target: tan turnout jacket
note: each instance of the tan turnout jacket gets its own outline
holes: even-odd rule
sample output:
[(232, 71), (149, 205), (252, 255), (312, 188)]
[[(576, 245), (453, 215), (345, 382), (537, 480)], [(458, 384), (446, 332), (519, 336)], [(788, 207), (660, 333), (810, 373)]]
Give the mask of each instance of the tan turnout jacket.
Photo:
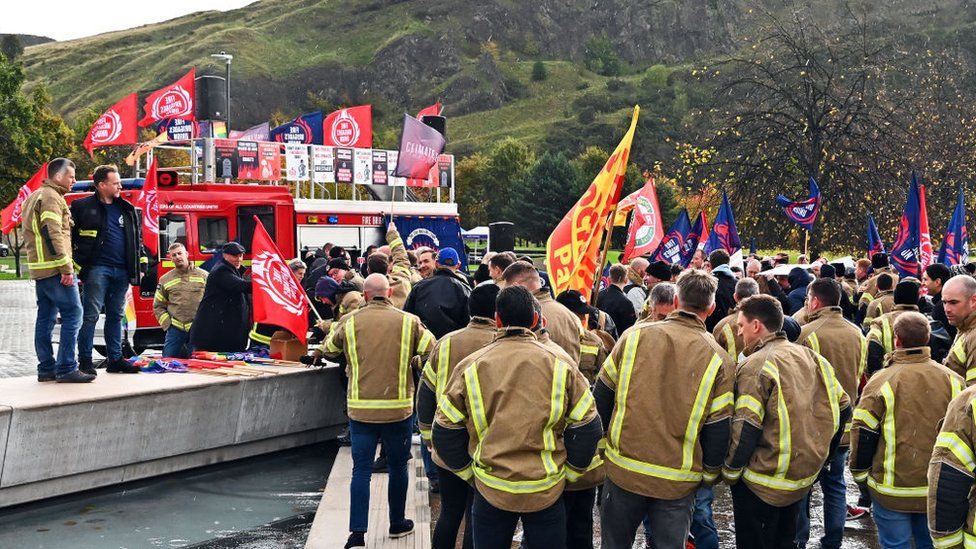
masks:
[(64, 199), (66, 191), (51, 180), (45, 179), (41, 186), (28, 197), (22, 205), (23, 247), (27, 256), (27, 264), (31, 279), (37, 280), (64, 274), (72, 274), (74, 270), (72, 259), (71, 230), (73, 223), (69, 209)]
[(153, 312), (160, 325), (164, 330), (168, 330), (171, 326), (185, 332), (189, 332), (205, 289), (208, 272), (190, 264), (185, 269), (174, 268), (165, 274), (159, 279), (153, 303)]
[(957, 327), (958, 331), (951, 349), (944, 362), (945, 365), (965, 378), (967, 385), (973, 385), (976, 381), (976, 312), (963, 321), (961, 325)]

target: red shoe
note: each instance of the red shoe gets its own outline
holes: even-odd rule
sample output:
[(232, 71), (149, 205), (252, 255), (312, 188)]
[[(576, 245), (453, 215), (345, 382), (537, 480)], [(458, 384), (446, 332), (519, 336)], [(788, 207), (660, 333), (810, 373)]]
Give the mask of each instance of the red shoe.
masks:
[(868, 515), (870, 512), (868, 508), (856, 506), (847, 505), (847, 509), (846, 520), (851, 521), (860, 519)]

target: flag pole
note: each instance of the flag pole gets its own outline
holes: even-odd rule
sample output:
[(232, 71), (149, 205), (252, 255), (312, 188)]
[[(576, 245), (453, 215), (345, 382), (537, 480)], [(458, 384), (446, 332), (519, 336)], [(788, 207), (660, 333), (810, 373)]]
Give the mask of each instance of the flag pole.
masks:
[(618, 204), (615, 204), (613, 210), (607, 220), (605, 230), (606, 236), (594, 274), (594, 283), (593, 290), (591, 294), (591, 305), (595, 305), (599, 290), (601, 278), (598, 274), (601, 273), (606, 260), (611, 243), (617, 209)]
[(804, 255), (805, 257), (806, 255), (808, 262), (810, 257), (808, 251), (808, 250), (810, 231), (806, 229), (804, 229)]

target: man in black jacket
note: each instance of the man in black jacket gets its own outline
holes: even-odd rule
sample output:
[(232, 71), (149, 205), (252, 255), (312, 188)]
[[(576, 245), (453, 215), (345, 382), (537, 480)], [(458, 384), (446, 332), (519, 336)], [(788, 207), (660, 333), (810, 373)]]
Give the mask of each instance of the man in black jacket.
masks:
[(435, 270), (430, 277), (421, 281), (414, 286), (404, 305), (404, 311), (417, 315), (428, 329), (439, 339), (448, 333), (466, 326), (470, 319), (468, 309), (468, 300), (471, 289), (451, 267), (460, 264), (457, 252), (450, 248), (444, 248), (439, 253)]
[(92, 375), (96, 374), (92, 360), (93, 343), (96, 323), (103, 306), (105, 310), (105, 322), (103, 330), (107, 359), (107, 371), (111, 373), (137, 373), (139, 369), (128, 364), (122, 357), (122, 325), (126, 295), (129, 285), (138, 285), (140, 281), (140, 226), (134, 206), (120, 196), (122, 187), (117, 167), (113, 165), (103, 165), (96, 168), (93, 175), (94, 193), (90, 196), (73, 202), (70, 209), (75, 224), (72, 230), (72, 244), (73, 258), (83, 285), (83, 322), (78, 335), (79, 370)]
[(193, 349), (207, 351), (238, 352), (246, 350), (251, 317), (249, 296), (252, 291), (251, 278), (242, 276), (241, 267), (244, 251), (243, 246), (233, 241), (223, 245), (221, 258), (208, 276), (205, 291), (192, 326), (190, 338)]
[(599, 293), (596, 304), (599, 309), (607, 313), (611, 318), (616, 326), (618, 335), (622, 333), (637, 321), (637, 315), (631, 302), (622, 291), (627, 283), (627, 266), (620, 264), (610, 266), (609, 275), (610, 285)]
[(711, 274), (717, 278), (718, 285), (715, 295), (715, 309), (705, 322), (708, 331), (712, 332), (717, 324), (736, 306), (734, 298), (735, 287), (737, 280), (729, 265), (730, 257), (727, 251), (723, 249), (716, 249), (709, 254), (708, 261), (712, 268)]
[(948, 267), (940, 263), (933, 263), (924, 270), (922, 277), (922, 282), (928, 290), (928, 294), (932, 301), (932, 310), (930, 315), (932, 319), (940, 322), (947, 333), (950, 341), (955, 339), (957, 328), (949, 323), (947, 319), (941, 297), (942, 289), (943, 285), (952, 277), (951, 272)]

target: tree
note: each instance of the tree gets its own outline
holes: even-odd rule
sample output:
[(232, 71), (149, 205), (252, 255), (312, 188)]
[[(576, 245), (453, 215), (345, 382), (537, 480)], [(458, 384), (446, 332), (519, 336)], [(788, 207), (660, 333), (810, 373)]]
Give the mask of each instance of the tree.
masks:
[(507, 218), (514, 223), (518, 237), (539, 243), (544, 243), (552, 231), (583, 193), (585, 185), (574, 165), (561, 153), (546, 152), (530, 170), (513, 185), (513, 194), (519, 198), (509, 203), (507, 210)]
[(616, 76), (620, 74), (622, 66), (620, 58), (609, 39), (605, 36), (591, 38), (587, 44), (584, 53), (585, 64), (587, 68), (604, 76)]
[(469, 228), (487, 224), (489, 218), (487, 214), (487, 202), (485, 194), (487, 187), (485, 183), (488, 163), (487, 157), (481, 153), (476, 153), (457, 161), (455, 169), (456, 179), (456, 194), (460, 219), (463, 225)]
[(5, 34), (0, 42), (0, 52), (5, 56), (7, 60), (12, 62), (23, 53), (24, 49), (20, 37), (14, 34)]
[(533, 65), (531, 76), (532, 81), (536, 81), (537, 82), (546, 80), (548, 76), (548, 73), (544, 63), (540, 60), (536, 60)]

